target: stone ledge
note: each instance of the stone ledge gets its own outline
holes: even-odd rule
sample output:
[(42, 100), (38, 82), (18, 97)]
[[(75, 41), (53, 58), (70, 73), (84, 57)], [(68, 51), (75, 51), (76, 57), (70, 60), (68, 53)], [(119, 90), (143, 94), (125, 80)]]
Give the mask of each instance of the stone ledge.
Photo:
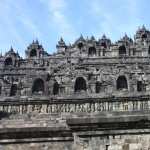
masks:
[(82, 117), (74, 118), (68, 118), (66, 122), (67, 122), (68, 125), (73, 125), (71, 126), (75, 125), (80, 124), (80, 125), (89, 124), (96, 124), (111, 123), (125, 123), (130, 122), (128, 123), (132, 122), (145, 121), (150, 121), (150, 117), (149, 114), (142, 115), (138, 116), (140, 115), (133, 115), (123, 116), (119, 115), (122, 113), (118, 113), (118, 116), (109, 116), (109, 114), (107, 118), (107, 116), (102, 117), (104, 116), (93, 118), (95, 117), (91, 117), (85, 118), (87, 117), (81, 118)]
[(3, 145), (7, 144), (5, 145), (10, 144), (21, 144), (24, 143), (22, 144), (29, 143), (36, 143), (51, 142), (65, 142), (70, 141), (68, 142), (74, 141), (74, 138), (72, 137), (50, 137), (52, 138), (49, 137), (47, 138), (32, 138), (18, 139), (7, 139), (3, 140), (5, 139), (0, 139), (0, 144)]
[(19, 128), (8, 128), (0, 129), (0, 140), (9, 139), (23, 139), (30, 138), (28, 139), (37, 138), (50, 138), (67, 137), (73, 137), (72, 133), (68, 128), (60, 127), (34, 127), (30, 128), (32, 127), (21, 128), (17, 127)]
[(150, 127), (150, 119), (149, 115), (145, 115), (137, 116), (139, 115), (135, 116), (129, 115), (131, 116), (120, 116), (106, 117), (92, 118), (94, 117), (88, 118), (73, 118), (67, 119), (66, 123), (67, 123), (70, 128), (75, 132), (88, 131), (100, 131), (117, 130), (115, 131), (122, 130), (139, 129), (149, 129)]

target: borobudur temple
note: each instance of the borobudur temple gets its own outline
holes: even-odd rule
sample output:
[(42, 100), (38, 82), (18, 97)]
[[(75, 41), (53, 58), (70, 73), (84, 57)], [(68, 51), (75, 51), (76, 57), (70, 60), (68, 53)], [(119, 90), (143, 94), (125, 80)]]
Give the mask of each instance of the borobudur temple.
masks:
[(81, 35), (73, 44), (67, 45), (61, 37), (56, 46), (57, 50), (56, 53), (50, 54), (45, 50), (38, 40), (33, 41), (25, 50), (25, 58), (20, 57), (18, 53), (11, 47), (9, 51), (3, 55), (0, 55), (0, 149), (5, 150), (96, 150), (150, 150), (150, 31), (143, 26), (137, 30), (133, 39), (126, 35), (116, 42), (111, 42), (111, 40), (104, 35), (98, 40), (93, 36), (90, 38), (86, 38)]

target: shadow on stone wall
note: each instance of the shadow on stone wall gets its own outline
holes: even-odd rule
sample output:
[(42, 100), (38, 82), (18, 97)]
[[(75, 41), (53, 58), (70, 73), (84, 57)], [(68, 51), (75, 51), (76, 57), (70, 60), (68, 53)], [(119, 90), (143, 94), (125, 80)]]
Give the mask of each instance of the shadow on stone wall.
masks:
[(6, 112), (0, 111), (0, 120), (4, 118), (10, 118), (8, 117), (12, 114), (10, 113), (8, 113)]

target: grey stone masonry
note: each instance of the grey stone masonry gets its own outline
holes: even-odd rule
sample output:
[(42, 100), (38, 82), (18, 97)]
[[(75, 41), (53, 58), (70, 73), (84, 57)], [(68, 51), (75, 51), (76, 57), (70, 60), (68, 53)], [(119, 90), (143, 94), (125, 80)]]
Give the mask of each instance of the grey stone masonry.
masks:
[(150, 90), (150, 51), (150, 31), (143, 27), (138, 29), (133, 40), (126, 35), (118, 41), (113, 44), (104, 34), (101, 39), (97, 40), (93, 37), (84, 39), (83, 35), (71, 45), (67, 45), (62, 38), (60, 40), (57, 45), (57, 52), (51, 55), (46, 52), (37, 40), (28, 46), (25, 52), (26, 58), (22, 58), (11, 48), (5, 55), (0, 57), (0, 93), (1, 97), (12, 97), (17, 96), (21, 97), (38, 95), (39, 96), (52, 96), (56, 97), (61, 96), (73, 96), (78, 94), (97, 97), (103, 97), (113, 95), (138, 95), (149, 94)]
[(0, 149), (5, 150), (22, 150), (26, 149), (31, 150), (105, 150), (150, 150), (150, 31), (143, 26), (138, 29), (133, 40), (126, 35), (118, 41), (113, 43), (105, 34), (98, 41), (93, 36), (90, 38), (85, 38), (81, 35), (73, 44), (67, 45), (62, 37), (56, 46), (57, 50), (54, 54), (48, 54), (38, 40), (32, 42), (27, 48), (25, 52), (25, 58), (20, 57), (18, 53), (12, 48), (4, 55), (0, 55)]

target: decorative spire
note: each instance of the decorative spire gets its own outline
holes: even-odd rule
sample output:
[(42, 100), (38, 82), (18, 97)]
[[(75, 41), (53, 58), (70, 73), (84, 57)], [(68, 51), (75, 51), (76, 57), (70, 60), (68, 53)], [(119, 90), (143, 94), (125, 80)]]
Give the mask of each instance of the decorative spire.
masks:
[(125, 32), (124, 38), (123, 36), (123, 40), (125, 40), (125, 41), (129, 39), (129, 38)]
[(69, 45), (70, 48), (72, 46), (70, 42)]
[(35, 44), (35, 41), (33, 39), (32, 44)]
[(82, 34), (81, 33), (79, 40), (82, 41), (84, 40), (84, 38)]
[(142, 30), (146, 30), (146, 28), (144, 24), (143, 23)]
[(59, 45), (66, 45), (62, 37), (61, 37), (59, 41), (58, 42)]
[(61, 37), (59, 41), (58, 42), (57, 47), (66, 47), (66, 43), (64, 41), (62, 37)]
[(65, 44), (64, 39), (63, 40), (62, 36), (58, 42), (60, 44)]
[(60, 38), (60, 42), (63, 42), (64, 44), (64, 41), (62, 37)]
[(132, 37), (131, 39), (126, 33), (125, 33), (123, 37), (119, 39), (121, 40), (119, 41), (130, 43), (130, 42), (133, 43)]
[(91, 40), (94, 41), (95, 41), (95, 37), (93, 36), (91, 36)]
[(128, 37), (126, 33), (125, 31), (125, 37)]
[(75, 41), (75, 44), (78, 44), (80, 42), (85, 42), (85, 40), (82, 34), (81, 34), (79, 38)]
[(35, 44), (39, 45), (39, 43), (38, 39), (36, 39)]
[(0, 57), (2, 57), (2, 52), (1, 50)]
[(102, 39), (106, 39), (106, 35), (104, 34), (103, 33)]
[(10, 52), (14, 52), (12, 45), (10, 48)]

